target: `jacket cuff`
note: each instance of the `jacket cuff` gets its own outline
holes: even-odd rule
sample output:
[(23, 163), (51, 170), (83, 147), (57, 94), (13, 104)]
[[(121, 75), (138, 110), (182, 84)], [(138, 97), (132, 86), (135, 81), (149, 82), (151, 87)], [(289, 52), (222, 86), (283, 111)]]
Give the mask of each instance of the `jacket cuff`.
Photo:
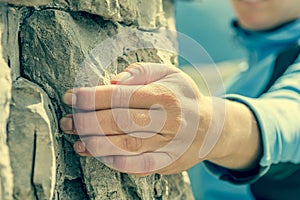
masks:
[(267, 173), (270, 167), (263, 167), (259, 166), (249, 171), (237, 171), (228, 169), (217, 165), (208, 161), (205, 161), (204, 163), (208, 170), (215, 176), (221, 180), (229, 182), (235, 184), (250, 184), (256, 181)]

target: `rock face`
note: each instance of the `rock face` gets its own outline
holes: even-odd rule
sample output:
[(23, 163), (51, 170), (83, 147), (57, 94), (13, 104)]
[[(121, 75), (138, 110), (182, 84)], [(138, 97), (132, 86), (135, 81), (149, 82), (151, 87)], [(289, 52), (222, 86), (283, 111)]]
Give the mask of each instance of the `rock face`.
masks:
[(52, 1), (50, 0), (1, 0), (0, 2), (7, 3), (15, 5), (28, 6), (40, 6), (48, 4)]
[[(79, 158), (73, 150), (73, 143), (77, 138), (63, 134), (58, 127), (57, 121), (64, 115), (72, 111), (61, 102), (61, 95), (68, 89), (73, 88), (78, 75), (81, 71), (82, 64), (91, 53), (93, 49), (118, 34), (133, 30), (138, 30), (146, 35), (142, 38), (137, 36), (133, 31), (128, 39), (138, 43), (144, 43), (153, 48), (147, 49), (131, 49), (122, 42), (115, 44), (123, 51), (99, 75), (99, 84), (105, 84), (109, 78), (121, 71), (130, 64), (138, 61), (161, 62), (172, 64), (176, 64), (176, 55), (155, 48), (155, 42), (150, 40), (151, 34), (163, 28), (173, 29), (174, 25), (172, 4), (171, 0), (152, 0), (148, 1), (136, 0), (36, 0), (0, 0), (0, 25), (3, 29), (2, 33), (3, 37), (0, 47), (6, 47), (0, 62), (0, 107), (4, 109), (0, 114), (0, 151), (1, 155), (0, 164), (0, 199), (47, 199), (51, 200), (120, 199), (193, 199), (186, 173), (168, 176), (154, 175), (143, 178), (139, 178), (111, 170), (94, 158)], [(110, 56), (113, 52), (114, 48), (108, 48), (101, 54)], [(170, 39), (165, 39), (165, 43), (176, 43)]]
[[(11, 72), (9, 68), (4, 60), (2, 56), (2, 47), (0, 44), (0, 102), (0, 107), (1, 111), (0, 114), (0, 153), (1, 157), (0, 162), (0, 199), (7, 200), (11, 200), (13, 192), (13, 177), (11, 169), (9, 151), (7, 141), (7, 129), (6, 129), (8, 122), (9, 113), (9, 109), (11, 101), (11, 90), (12, 86), (11, 79)], [(2, 29), (0, 26), (0, 41), (2, 37)]]
[(48, 97), (42, 89), (36, 85), (23, 78), (20, 78), (13, 82), (12, 101), (10, 119), (8, 126), (8, 144), (10, 152), (11, 164), (14, 176), (14, 195), (15, 199), (52, 199), (55, 185), (56, 165), (56, 160), (54, 150), (54, 144), (53, 137), (57, 128), (56, 118), (54, 118), (54, 111)]

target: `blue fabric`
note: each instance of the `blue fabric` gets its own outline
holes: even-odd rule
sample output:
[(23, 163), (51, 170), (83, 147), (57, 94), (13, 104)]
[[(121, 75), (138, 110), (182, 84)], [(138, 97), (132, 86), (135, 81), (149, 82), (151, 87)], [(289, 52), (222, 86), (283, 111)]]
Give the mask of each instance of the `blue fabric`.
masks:
[(209, 172), (207, 167), (203, 163), (197, 165), (190, 169), (188, 171), (190, 178), (193, 193), (196, 200), (254, 200), (251, 193), (250, 189), (248, 185), (234, 185), (230, 183), (224, 181), (220, 181), (218, 177), (219, 173), (211, 171), (211, 168), (209, 168)]
[(192, 186), (196, 199), (214, 200), (225, 199), (250, 199), (252, 198), (247, 184), (257, 179), (266, 173), (271, 164), (276, 164), (280, 162), (285, 162), (300, 163), (300, 78), (300, 58), (296, 60), (295, 64), (290, 66), (284, 75), (278, 79), (268, 92), (258, 98), (258, 96), (265, 87), (272, 73), (275, 60), (279, 52), (298, 41), (300, 37), (300, 19), (268, 32), (256, 32), (244, 30), (235, 24), (235, 28), (237, 35), (237, 40), (248, 49), (249, 55), (248, 63), (249, 67), (247, 71), (241, 73), (227, 84), (227, 93), (226, 98), (243, 103), (249, 107), (256, 117), (261, 131), (263, 146), (263, 156), (259, 163), (262, 169), (256, 176), (249, 178), (244, 186), (235, 186), (219, 180), (221, 176), (227, 173), (225, 169), (207, 165), (209, 172), (205, 169), (204, 164), (200, 164), (189, 170)]

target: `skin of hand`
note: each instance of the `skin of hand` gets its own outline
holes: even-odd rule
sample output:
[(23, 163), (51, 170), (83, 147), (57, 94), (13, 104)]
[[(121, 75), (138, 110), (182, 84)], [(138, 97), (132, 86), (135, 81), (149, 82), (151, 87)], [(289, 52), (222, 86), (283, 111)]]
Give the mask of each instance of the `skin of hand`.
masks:
[(122, 172), (139, 175), (146, 175), (154, 173), (167, 174), (178, 173), (188, 169), (198, 163), (207, 160), (224, 167), (236, 170), (247, 170), (257, 165), (261, 152), (261, 146), (259, 132), (254, 118), (248, 108), (242, 104), (218, 98), (203, 96), (191, 78), (175, 67), (153, 63), (134, 63), (123, 72), (119, 74), (111, 81), (111, 85), (101, 86), (90, 88), (78, 88), (67, 91), (63, 97), (65, 103), (78, 111), (71, 115), (67, 115), (60, 122), (62, 128), (66, 133), (80, 135), (80, 140), (74, 144), (75, 151), (82, 156), (93, 156), (99, 159), (108, 166)]

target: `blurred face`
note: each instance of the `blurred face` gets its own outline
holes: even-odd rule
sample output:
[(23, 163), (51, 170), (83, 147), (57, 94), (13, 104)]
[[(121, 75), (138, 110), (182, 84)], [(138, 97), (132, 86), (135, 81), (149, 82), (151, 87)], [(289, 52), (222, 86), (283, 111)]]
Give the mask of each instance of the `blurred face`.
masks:
[(234, 9), (239, 23), (242, 27), (251, 30), (261, 31), (270, 29), (297, 18), (300, 16), (300, 0), (231, 0)]

